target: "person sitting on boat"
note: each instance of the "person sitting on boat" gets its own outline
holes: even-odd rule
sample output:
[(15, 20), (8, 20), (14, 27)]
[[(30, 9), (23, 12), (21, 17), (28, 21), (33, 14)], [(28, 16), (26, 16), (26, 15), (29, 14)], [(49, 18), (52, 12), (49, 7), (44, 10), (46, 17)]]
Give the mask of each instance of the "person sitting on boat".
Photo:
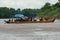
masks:
[(50, 18), (47, 16), (45, 16), (44, 19), (47, 20)]
[(43, 21), (43, 18), (41, 16), (40, 21)]
[(10, 22), (10, 19), (9, 20)]
[(22, 17), (23, 21), (28, 21), (28, 17), (27, 16), (23, 16), (25, 17)]

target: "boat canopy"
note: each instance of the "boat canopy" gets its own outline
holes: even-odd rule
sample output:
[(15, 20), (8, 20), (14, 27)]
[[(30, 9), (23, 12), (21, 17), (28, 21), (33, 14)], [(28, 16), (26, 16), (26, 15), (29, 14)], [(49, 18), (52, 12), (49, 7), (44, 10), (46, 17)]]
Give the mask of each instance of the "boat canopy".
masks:
[(15, 17), (23, 17), (25, 15), (21, 14), (15, 14)]

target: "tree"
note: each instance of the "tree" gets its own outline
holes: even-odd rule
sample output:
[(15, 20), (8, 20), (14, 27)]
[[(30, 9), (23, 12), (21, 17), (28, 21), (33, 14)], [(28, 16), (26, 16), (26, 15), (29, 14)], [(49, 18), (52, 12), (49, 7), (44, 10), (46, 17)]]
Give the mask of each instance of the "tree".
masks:
[(59, 1), (60, 3), (60, 0), (58, 0)]
[(47, 2), (44, 6), (44, 8), (48, 8), (47, 9), (51, 7), (51, 4)]
[(19, 7), (16, 11), (18, 13), (22, 12), (21, 11)]

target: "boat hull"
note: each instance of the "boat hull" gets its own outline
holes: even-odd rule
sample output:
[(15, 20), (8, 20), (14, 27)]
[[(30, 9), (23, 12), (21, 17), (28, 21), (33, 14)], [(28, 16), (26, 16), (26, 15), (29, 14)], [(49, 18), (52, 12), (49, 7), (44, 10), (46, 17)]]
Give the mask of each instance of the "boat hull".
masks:
[(28, 23), (50, 23), (55, 21), (38, 21), (34, 22), (30, 21), (26, 21), (14, 22), (4, 21), (7, 23), (19, 24)]
[(48, 20), (37, 21), (4, 21), (7, 23), (19, 24), (28, 23), (50, 23), (55, 21), (55, 19), (50, 19)]

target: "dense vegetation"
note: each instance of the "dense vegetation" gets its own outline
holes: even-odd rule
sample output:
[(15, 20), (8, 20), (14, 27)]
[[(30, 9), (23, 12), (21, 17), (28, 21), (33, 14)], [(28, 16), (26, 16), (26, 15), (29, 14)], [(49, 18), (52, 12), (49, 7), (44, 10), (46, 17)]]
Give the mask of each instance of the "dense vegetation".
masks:
[(60, 0), (55, 4), (51, 5), (51, 4), (47, 2), (41, 9), (26, 9), (20, 10), (20, 9), (19, 7), (16, 11), (14, 8), (0, 7), (0, 18), (10, 18), (14, 17), (15, 14), (18, 13), (24, 14), (26, 16), (34, 16), (32, 17), (37, 16), (39, 17), (44, 16), (48, 16), (53, 17), (60, 18)]

